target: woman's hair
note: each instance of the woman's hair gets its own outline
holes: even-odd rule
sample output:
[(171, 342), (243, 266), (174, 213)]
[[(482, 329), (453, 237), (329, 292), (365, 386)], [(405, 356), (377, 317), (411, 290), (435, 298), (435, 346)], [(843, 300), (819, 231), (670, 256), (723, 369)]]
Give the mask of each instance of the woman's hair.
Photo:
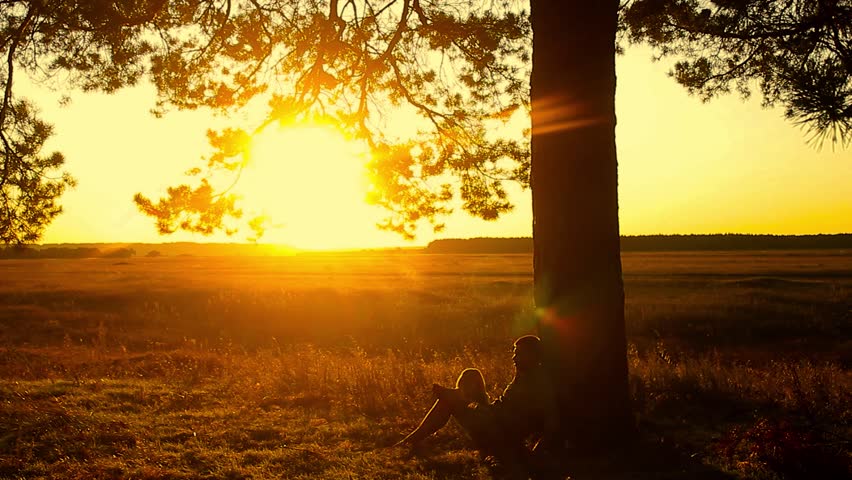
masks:
[(461, 372), (456, 382), (456, 387), (460, 389), (466, 400), (478, 403), (489, 403), (490, 400), (486, 391), (486, 386), (484, 377), (480, 370), (473, 368), (467, 368)]

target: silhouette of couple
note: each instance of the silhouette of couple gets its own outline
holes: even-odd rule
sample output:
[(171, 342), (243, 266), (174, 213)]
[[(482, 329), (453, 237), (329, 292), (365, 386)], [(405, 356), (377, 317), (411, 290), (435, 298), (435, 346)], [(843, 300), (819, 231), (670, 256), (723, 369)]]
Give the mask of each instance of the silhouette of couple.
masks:
[(553, 384), (542, 366), (542, 348), (540, 339), (532, 334), (517, 338), (514, 344), (513, 360), (516, 375), (499, 398), (493, 401), (489, 399), (484, 378), (479, 370), (472, 368), (465, 369), (457, 379), (455, 389), (434, 384), (432, 388), (436, 401), (415, 430), (396, 445), (416, 447), (425, 439), (446, 425), (451, 417), (466, 431), (495, 476), (503, 478), (557, 478), (549, 452), (557, 437), (559, 426), (558, 412)]

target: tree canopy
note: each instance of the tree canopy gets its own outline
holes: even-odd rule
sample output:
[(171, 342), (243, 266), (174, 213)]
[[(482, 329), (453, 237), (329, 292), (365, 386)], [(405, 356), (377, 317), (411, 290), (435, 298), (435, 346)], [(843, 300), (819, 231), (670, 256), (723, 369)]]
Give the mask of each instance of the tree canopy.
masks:
[[(529, 185), (529, 135), (497, 136), (499, 123), (530, 110), (531, 30), (526, 2), (515, 0), (157, 0), (26, 0), (0, 2), (3, 102), (0, 112), (0, 240), (6, 243), (32, 243), (61, 209), (57, 200), (74, 179), (62, 171), (62, 153), (43, 154), (42, 147), (52, 131), (32, 103), (16, 94), (12, 80), (20, 73), (58, 87), (111, 92), (146, 78), (158, 89), (154, 112), (163, 115), (170, 109), (207, 108), (226, 115), (241, 111), (263, 111), (252, 123), (207, 133), (212, 151), (184, 184), (171, 188), (156, 202), (139, 193), (134, 200), (143, 212), (155, 218), (159, 232), (232, 230), (228, 220), (243, 216), (238, 199), (214, 179), (224, 176), (236, 178), (250, 157), (252, 135), (272, 125), (317, 122), (332, 125), (348, 137), (364, 142), (372, 152), (370, 201), (389, 210), (382, 227), (410, 237), (423, 221), (439, 230), (456, 197), (465, 211), (492, 220), (513, 208), (504, 186), (506, 181)], [(652, 44), (659, 56), (678, 58), (672, 76), (704, 100), (733, 89), (744, 95), (758, 88), (766, 105), (783, 105), (789, 117), (811, 128), (817, 137), (848, 145), (851, 134), (850, 36), (852, 9), (848, 0), (636, 0), (621, 2), (621, 27), (625, 40)], [(421, 118), (416, 130), (402, 135), (389, 133), (388, 121), (400, 108)], [(256, 234), (263, 230), (261, 218), (248, 220)]]
[[(530, 36), (528, 16), (515, 2), (347, 1), (257, 1), (237, 2), (197, 2), (199, 8), (186, 13), (194, 16), (193, 36), (166, 28), (165, 50), (152, 56), (152, 73), (160, 93), (160, 106), (187, 108), (207, 107), (225, 112), (245, 107), (259, 98), (267, 99), (267, 112), (257, 125), (208, 133), (214, 152), (203, 169), (191, 173), (204, 176), (241, 170), (251, 156), (251, 136), (273, 124), (296, 125), (307, 122), (330, 124), (343, 134), (368, 144), (372, 157), (369, 167), (373, 188), (368, 200), (386, 208), (390, 214), (381, 226), (411, 239), (419, 221), (426, 221), (440, 230), (440, 216), (450, 212), (450, 201), (458, 194), (467, 212), (490, 220), (511, 209), (503, 183), (510, 180), (528, 184), (529, 150), (527, 139), (495, 137), (488, 132), (517, 110), (528, 107)], [(135, 199), (142, 211), (156, 218), (160, 232), (167, 233), (179, 228), (207, 233), (213, 228), (224, 228), (223, 219), (241, 214), (230, 196), (215, 192), (205, 177), (197, 188), (184, 185), (172, 189), (156, 204), (140, 194)], [(421, 119), (418, 129), (398, 138), (386, 133), (388, 117), (394, 109), (408, 109)], [(460, 181), (457, 187), (448, 179), (454, 177)]]
[(744, 97), (749, 97), (754, 89), (760, 91), (764, 106), (782, 105), (787, 117), (810, 130), (813, 139), (820, 146), (825, 139), (847, 146), (852, 138), (852, 2), (844, 0), (636, 0), (626, 2), (623, 9), (622, 24), (630, 41), (650, 43), (660, 57), (678, 58), (671, 73), (678, 83), (705, 100), (734, 90)]

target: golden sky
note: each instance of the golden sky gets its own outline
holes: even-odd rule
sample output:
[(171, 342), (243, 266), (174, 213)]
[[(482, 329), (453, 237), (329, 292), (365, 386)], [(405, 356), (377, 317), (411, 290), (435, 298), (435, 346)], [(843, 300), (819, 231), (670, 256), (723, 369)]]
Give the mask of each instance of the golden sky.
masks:
[[(703, 104), (665, 75), (667, 65), (651, 62), (649, 50), (634, 49), (618, 58), (617, 133), (621, 230), (623, 234), (752, 233), (795, 234), (852, 232), (852, 150), (833, 149), (828, 143), (819, 151), (806, 144), (806, 133), (783, 118), (781, 108), (761, 109), (758, 97), (745, 102), (730, 95)], [(173, 112), (158, 120), (148, 113), (153, 104), (153, 89), (142, 86), (113, 95), (72, 93), (70, 105), (60, 106), (60, 93), (18, 81), (19, 93), (30, 97), (41, 107), (43, 118), (55, 125), (56, 135), (47, 146), (65, 153), (68, 170), (78, 179), (78, 186), (63, 196), (64, 213), (46, 230), (44, 243), (98, 242), (244, 241), (249, 232), (209, 237), (181, 233), (165, 237), (157, 235), (151, 220), (138, 212), (131, 199), (136, 191), (157, 199), (167, 186), (177, 184), (208, 150), (205, 129), (235, 124), (202, 112)], [(351, 248), (425, 244), (437, 236), (424, 228), (413, 243), (373, 227), (383, 213), (361, 201), (363, 183), (357, 172), (358, 148), (317, 132), (301, 132), (296, 135), (273, 135), (264, 141), (266, 151), (288, 151), (293, 158), (306, 157), (297, 172), (278, 161), (274, 154), (259, 155), (254, 170), (247, 169), (239, 188), (251, 208), (271, 214), (276, 226), (261, 241), (305, 248)], [(530, 193), (511, 188), (517, 209), (494, 223), (475, 219), (458, 209), (439, 237), (527, 236), (531, 234)], [(323, 155), (336, 157), (329, 165), (315, 160)], [(330, 182), (322, 180), (329, 172), (336, 173)], [(304, 146), (322, 144), (321, 149)]]

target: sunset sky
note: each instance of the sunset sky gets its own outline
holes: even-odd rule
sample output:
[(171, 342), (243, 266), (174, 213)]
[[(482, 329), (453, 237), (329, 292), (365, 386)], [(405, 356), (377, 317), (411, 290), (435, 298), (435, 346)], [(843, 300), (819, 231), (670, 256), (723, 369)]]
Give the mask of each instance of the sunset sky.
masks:
[[(783, 118), (781, 109), (761, 109), (757, 96), (746, 102), (732, 95), (703, 104), (665, 75), (668, 65), (650, 62), (650, 51), (634, 48), (618, 59), (617, 130), (621, 230), (623, 234), (752, 233), (791, 234), (852, 232), (852, 150), (833, 149), (828, 143), (819, 151), (806, 143), (807, 133)], [(19, 95), (29, 96), (41, 107), (43, 118), (55, 125), (56, 135), (47, 146), (66, 154), (67, 168), (78, 180), (78, 186), (63, 196), (64, 213), (45, 231), (44, 243), (103, 242), (244, 241), (250, 232), (207, 237), (182, 233), (164, 237), (156, 233), (152, 220), (139, 213), (131, 199), (138, 191), (156, 200), (168, 186), (183, 182), (183, 172), (197, 165), (200, 157), (209, 151), (205, 136), (206, 128), (237, 124), (202, 112), (172, 112), (158, 120), (148, 113), (154, 99), (152, 88), (142, 86), (114, 95), (71, 93), (72, 103), (60, 107), (61, 93), (36, 87), (21, 79), (16, 85)], [(270, 153), (260, 154), (253, 169), (247, 169), (238, 188), (249, 208), (271, 214), (277, 227), (267, 232), (262, 243), (282, 243), (303, 248), (350, 248), (419, 245), (438, 237), (424, 228), (413, 243), (373, 227), (383, 212), (362, 202), (364, 184), (359, 174), (359, 148), (319, 130), (269, 135), (258, 148)], [(475, 219), (459, 210), (447, 220), (447, 228), (439, 237), (529, 236), (531, 232), (530, 192), (513, 189), (516, 211), (493, 223)], [(274, 152), (285, 150), (296, 158), (302, 151), (307, 161), (284, 167)], [(327, 164), (317, 160), (322, 156), (335, 156)]]

